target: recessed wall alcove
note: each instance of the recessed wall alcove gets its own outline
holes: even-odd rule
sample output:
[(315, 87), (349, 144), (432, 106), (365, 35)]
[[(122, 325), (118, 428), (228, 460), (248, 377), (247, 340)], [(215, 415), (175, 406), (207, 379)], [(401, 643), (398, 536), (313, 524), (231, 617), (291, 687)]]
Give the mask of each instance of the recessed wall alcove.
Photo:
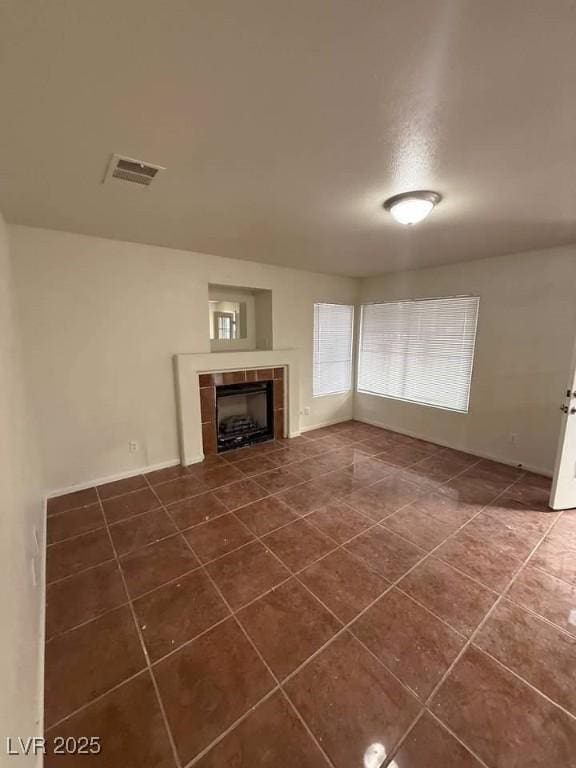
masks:
[(254, 350), (273, 350), (273, 325), (272, 290), (228, 285), (208, 284), (208, 317), (211, 352), (249, 351)]

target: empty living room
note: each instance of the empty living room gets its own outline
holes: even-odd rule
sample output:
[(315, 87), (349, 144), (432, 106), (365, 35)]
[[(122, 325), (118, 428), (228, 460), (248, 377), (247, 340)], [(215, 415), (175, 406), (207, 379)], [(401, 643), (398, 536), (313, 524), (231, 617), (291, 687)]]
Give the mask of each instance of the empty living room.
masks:
[(18, 768), (576, 768), (576, 2), (572, 0), (291, 0), (1, 0), (0, 19), (0, 766)]

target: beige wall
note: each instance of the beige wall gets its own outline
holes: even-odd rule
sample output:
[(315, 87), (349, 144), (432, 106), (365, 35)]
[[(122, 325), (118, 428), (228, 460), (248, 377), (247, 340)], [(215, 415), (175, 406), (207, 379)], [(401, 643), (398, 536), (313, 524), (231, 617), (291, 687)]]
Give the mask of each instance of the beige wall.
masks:
[[(469, 414), (465, 415), (364, 395), (355, 396), (354, 416), (470, 451), (544, 471), (552, 470), (559, 420), (559, 407), (568, 372), (568, 358), (576, 327), (576, 303), (573, 298), (576, 273), (576, 247), (566, 247), (410, 272), (390, 274), (358, 281), (187, 252), (13, 225), (11, 235), (24, 335), (26, 376), (38, 416), (40, 449), (47, 462), (46, 489), (54, 491), (178, 459), (172, 354), (210, 351), (207, 324), (208, 284), (247, 285), (274, 291), (274, 348), (297, 347), (301, 352), (301, 408), (311, 407), (310, 415), (301, 417), (302, 429), (352, 416), (352, 395), (312, 399), (311, 380), (313, 305), (315, 301), (354, 302), (359, 284), (363, 301), (472, 293), (481, 295), (478, 339)], [(129, 454), (128, 443), (137, 440), (140, 450)]]
[(369, 395), (356, 395), (355, 417), (434, 440), (474, 453), (483, 454), (511, 463), (521, 463), (536, 470), (552, 472), (560, 421), (560, 409), (568, 379), (570, 358), (576, 332), (576, 245), (441, 267), (383, 275), (361, 281), (361, 301), (368, 301), (473, 294), (481, 296), (475, 359), (469, 413), (460, 414)]
[[(46, 487), (51, 491), (178, 459), (178, 453), (172, 357), (175, 352), (210, 352), (207, 317), (208, 283), (246, 286), (273, 290), (274, 348), (298, 348), (301, 352), (301, 408), (311, 407), (311, 414), (300, 419), (303, 428), (352, 417), (353, 395), (313, 399), (311, 378), (313, 311), (314, 301), (355, 302), (357, 282), (348, 278), (333, 277), (194, 253), (19, 226), (11, 227), (18, 291), (22, 309), (26, 371), (38, 417), (40, 448), (46, 459)], [(137, 453), (128, 453), (128, 443), (134, 440), (141, 446)]]
[[(7, 757), (6, 752), (6, 736), (27, 738), (41, 733), (43, 622), (43, 570), (44, 510), (41, 490), (43, 481), (34, 448), (35, 441), (31, 427), (31, 417), (26, 404), (20, 365), (19, 333), (14, 297), (9, 250), (4, 222), (0, 214), (0, 609), (1, 613), (0, 650), (0, 765), (35, 765), (35, 757)], [(33, 531), (38, 530), (40, 554), (36, 552)], [(32, 566), (36, 571), (37, 585), (32, 584)]]

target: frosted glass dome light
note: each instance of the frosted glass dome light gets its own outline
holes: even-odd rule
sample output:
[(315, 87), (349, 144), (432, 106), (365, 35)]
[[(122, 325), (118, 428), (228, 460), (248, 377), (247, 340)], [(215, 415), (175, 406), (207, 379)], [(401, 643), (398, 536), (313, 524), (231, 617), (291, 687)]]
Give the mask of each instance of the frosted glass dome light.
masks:
[(442, 199), (439, 193), (431, 191), (415, 191), (400, 194), (392, 197), (385, 201), (384, 208), (389, 211), (395, 220), (402, 224), (409, 225), (417, 224), (426, 218), (435, 206)]

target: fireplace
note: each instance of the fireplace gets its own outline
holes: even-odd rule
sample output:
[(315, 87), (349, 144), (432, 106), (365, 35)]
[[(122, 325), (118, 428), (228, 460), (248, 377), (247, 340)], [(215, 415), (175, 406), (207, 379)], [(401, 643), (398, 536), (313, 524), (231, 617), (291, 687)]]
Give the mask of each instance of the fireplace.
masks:
[(285, 436), (284, 367), (244, 369), (198, 374), (200, 404), (202, 448), (204, 456), (220, 453), (230, 449), (270, 439), (281, 439)]
[(216, 387), (215, 396), (216, 416), (217, 452), (223, 452), (274, 438), (273, 380), (225, 384)]

